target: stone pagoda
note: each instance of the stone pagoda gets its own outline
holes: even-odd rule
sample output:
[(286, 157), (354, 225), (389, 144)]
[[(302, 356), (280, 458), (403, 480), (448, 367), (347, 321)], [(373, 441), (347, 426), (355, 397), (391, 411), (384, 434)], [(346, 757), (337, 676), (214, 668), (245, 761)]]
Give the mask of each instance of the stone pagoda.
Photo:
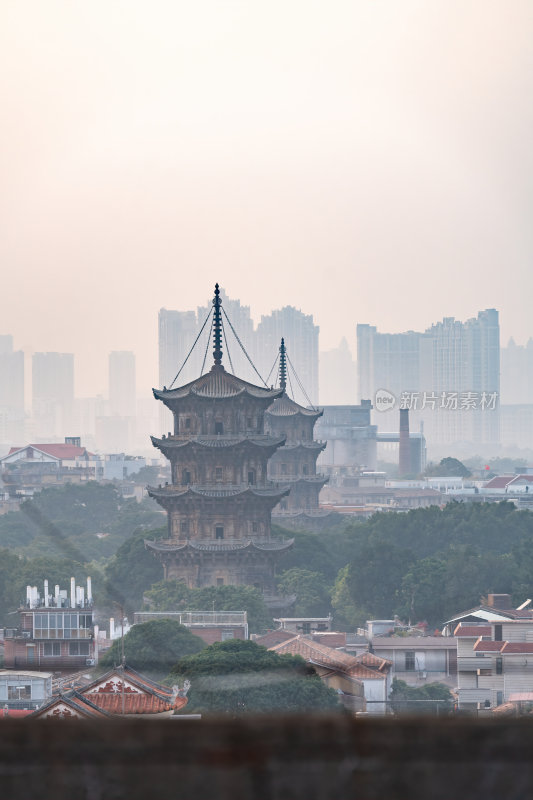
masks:
[(213, 353), (214, 363), (210, 371), (188, 384), (175, 388), (154, 390), (154, 396), (169, 408), (174, 418), (174, 432), (160, 438), (151, 437), (154, 444), (171, 463), (171, 484), (149, 489), (149, 494), (166, 510), (168, 517), (168, 539), (145, 542), (147, 546), (163, 563), (165, 579), (183, 580), (190, 588), (226, 584), (255, 585), (267, 596), (275, 594), (275, 567), (278, 557), (292, 545), (293, 540), (282, 541), (271, 538), (271, 511), (290, 490), (289, 486), (275, 485), (268, 480), (267, 462), (284, 442), (284, 436), (264, 433), (264, 412), (284, 390), (263, 388), (244, 381), (225, 370), (222, 364), (222, 303), (217, 283), (212, 308)]
[(298, 527), (322, 527), (318, 520), (330, 514), (319, 510), (319, 492), (328, 480), (325, 476), (317, 474), (316, 463), (318, 457), (328, 443), (315, 441), (313, 437), (314, 425), (323, 412), (321, 410), (305, 408), (290, 398), (287, 393), (287, 355), (284, 339), (282, 339), (279, 351), (279, 389), (281, 394), (265, 412), (265, 429), (272, 437), (285, 439), (285, 444), (274, 452), (268, 464), (268, 477), (273, 481), (290, 485), (290, 494), (281, 500), (273, 513), (273, 520), (283, 526)]

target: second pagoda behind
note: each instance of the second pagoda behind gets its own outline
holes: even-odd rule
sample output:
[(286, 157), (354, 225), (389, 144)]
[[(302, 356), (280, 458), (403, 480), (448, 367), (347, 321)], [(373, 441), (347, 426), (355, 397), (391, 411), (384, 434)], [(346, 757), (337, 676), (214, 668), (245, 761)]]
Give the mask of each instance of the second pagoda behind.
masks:
[(275, 594), (275, 568), (278, 557), (291, 546), (293, 540), (283, 541), (271, 538), (271, 511), (290, 490), (288, 486), (274, 485), (267, 477), (267, 461), (285, 441), (285, 437), (264, 434), (264, 413), (283, 390), (256, 386), (227, 372), (222, 364), (222, 301), (217, 283), (212, 309), (213, 364), (209, 372), (181, 387), (153, 390), (154, 396), (169, 408), (174, 418), (174, 431), (159, 438), (152, 437), (152, 442), (171, 463), (171, 484), (149, 489), (149, 494), (166, 510), (168, 517), (168, 539), (146, 542), (146, 546), (162, 561), (165, 579), (181, 579), (191, 588), (225, 584), (254, 585), (267, 596)]

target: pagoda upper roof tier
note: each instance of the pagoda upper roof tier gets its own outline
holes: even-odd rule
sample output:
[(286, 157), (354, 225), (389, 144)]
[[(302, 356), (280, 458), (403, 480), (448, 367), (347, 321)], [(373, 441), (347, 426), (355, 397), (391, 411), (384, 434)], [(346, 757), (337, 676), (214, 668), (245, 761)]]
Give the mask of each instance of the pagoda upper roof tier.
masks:
[(266, 414), (273, 416), (284, 416), (284, 417), (300, 415), (317, 419), (323, 414), (323, 410), (316, 410), (308, 409), (289, 398), (285, 391), (284, 391), (283, 395), (274, 401), (274, 403), (267, 409)]
[(200, 552), (204, 551), (211, 552), (220, 553), (251, 550), (256, 550), (266, 552), (279, 552), (287, 550), (292, 547), (295, 539), (283, 540), (262, 540), (246, 539), (226, 540), (223, 542), (217, 542), (188, 539), (185, 541), (168, 540), (144, 540), (145, 546), (150, 549), (159, 552), (171, 552), (189, 550)]
[(326, 476), (322, 475), (318, 475), (298, 476), (293, 477), (291, 476), (283, 476), (283, 482), (288, 484), (292, 487), (297, 484), (320, 485), (325, 485), (330, 479)]
[(279, 510), (275, 509), (272, 514), (273, 519), (278, 520), (284, 518), (288, 520), (293, 520), (297, 518), (304, 518), (312, 520), (321, 519), (337, 515), (337, 512), (329, 509), (323, 509), (320, 508), (316, 509), (283, 510)]
[(160, 438), (151, 436), (152, 444), (165, 453), (181, 452), (187, 448), (212, 449), (229, 449), (249, 446), (275, 450), (286, 442), (285, 436), (274, 437), (266, 434), (249, 435), (228, 435), (204, 436), (172, 436)]
[(203, 485), (189, 484), (185, 486), (168, 485), (157, 488), (148, 486), (148, 494), (158, 501), (181, 499), (185, 497), (197, 497), (221, 499), (251, 496), (259, 498), (280, 499), (289, 493), (290, 489), (287, 485), (283, 486), (273, 485), (262, 487), (246, 484), (235, 485), (223, 484), (215, 484)]
[(249, 383), (226, 371), (222, 365), (214, 365), (210, 371), (189, 383), (174, 389), (153, 389), (154, 397), (165, 402), (170, 402), (190, 397), (212, 399), (232, 399), (240, 395), (247, 395), (254, 398), (272, 402), (282, 394), (283, 389), (265, 388)]
[(286, 442), (284, 446), (277, 452), (281, 457), (286, 451), (294, 452), (300, 450), (306, 451), (321, 452), (326, 448), (327, 442), (312, 440), (314, 441)]

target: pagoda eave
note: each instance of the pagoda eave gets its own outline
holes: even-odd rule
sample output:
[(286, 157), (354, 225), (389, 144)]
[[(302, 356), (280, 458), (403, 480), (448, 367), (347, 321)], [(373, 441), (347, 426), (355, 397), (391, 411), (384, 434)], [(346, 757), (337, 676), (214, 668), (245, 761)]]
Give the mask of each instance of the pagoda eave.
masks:
[(144, 540), (145, 547), (160, 554), (183, 553), (195, 553), (206, 552), (218, 554), (241, 552), (254, 550), (266, 553), (277, 553), (284, 552), (292, 548), (295, 538), (286, 540), (260, 540), (248, 539), (228, 540), (222, 543), (187, 539), (183, 541), (169, 539), (163, 540)]

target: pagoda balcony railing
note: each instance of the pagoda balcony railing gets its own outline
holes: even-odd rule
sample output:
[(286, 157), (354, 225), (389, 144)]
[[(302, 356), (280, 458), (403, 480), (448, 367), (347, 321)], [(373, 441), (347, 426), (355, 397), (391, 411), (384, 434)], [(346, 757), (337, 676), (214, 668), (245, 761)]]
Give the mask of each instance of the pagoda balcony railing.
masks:
[(240, 483), (226, 483), (223, 481), (216, 481), (184, 484), (180, 483), (173, 484), (169, 483), (163, 486), (155, 487), (161, 490), (166, 489), (179, 489), (186, 490), (187, 488), (200, 489), (238, 490), (242, 490), (250, 487), (258, 490), (265, 489), (275, 489), (283, 487), (284, 484), (288, 483), (290, 480), (289, 477), (287, 481), (273, 481), (269, 480), (262, 482), (249, 483), (244, 481)]
[(178, 434), (162, 435), (159, 439), (164, 442), (169, 442), (176, 441), (183, 442), (206, 439), (211, 439), (219, 441), (230, 441), (238, 439), (251, 439), (268, 441), (269, 440), (283, 438), (280, 436), (272, 434), (256, 432), (249, 430), (230, 433), (221, 434), (209, 433), (199, 433), (189, 432), (185, 434)]

